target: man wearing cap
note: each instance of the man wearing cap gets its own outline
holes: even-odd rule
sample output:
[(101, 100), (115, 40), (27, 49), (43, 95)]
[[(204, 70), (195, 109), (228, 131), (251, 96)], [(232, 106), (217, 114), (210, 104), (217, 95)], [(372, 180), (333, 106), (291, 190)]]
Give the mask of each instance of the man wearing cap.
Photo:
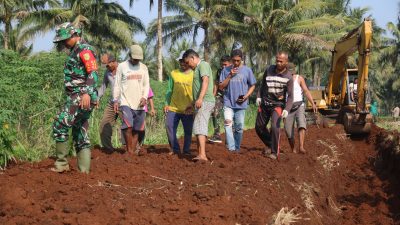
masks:
[(113, 91), (114, 112), (116, 113), (121, 112), (122, 120), (121, 128), (126, 142), (126, 150), (130, 153), (134, 153), (140, 156), (140, 151), (137, 147), (138, 141), (138, 132), (144, 130), (145, 120), (145, 114), (144, 107), (145, 107), (149, 92), (149, 75), (147, 66), (140, 62), (143, 58), (143, 49), (138, 45), (132, 45), (130, 48), (129, 59), (119, 64), (116, 71), (115, 80)]
[(177, 59), (181, 68), (174, 70), (170, 74), (166, 96), (164, 111), (166, 115), (166, 127), (168, 139), (172, 154), (180, 154), (181, 152), (176, 134), (179, 123), (181, 120), (184, 131), (184, 140), (183, 153), (186, 155), (190, 155), (190, 148), (192, 135), (193, 123), (193, 115), (191, 110), (187, 111), (186, 109), (190, 108), (193, 100), (192, 93), (193, 71), (185, 63), (183, 58), (184, 50)]
[(211, 67), (208, 63), (200, 59), (198, 53), (191, 49), (189, 49), (184, 53), (183, 58), (185, 62), (190, 68), (194, 70), (193, 85), (192, 90), (194, 105), (195, 112), (195, 116), (193, 128), (193, 133), (196, 135), (197, 141), (198, 156), (193, 159), (195, 161), (208, 161), (205, 148), (206, 146), (206, 139), (208, 135), (208, 124), (211, 113), (215, 105), (215, 98), (213, 92), (214, 85)]
[(57, 115), (53, 124), (53, 135), (56, 142), (56, 154), (57, 158), (52, 171), (60, 172), (69, 171), (69, 166), (67, 156), (69, 151), (67, 146), (68, 136), (68, 131), (72, 126), (72, 132), (75, 148), (77, 152), (78, 170), (84, 173), (89, 173), (90, 169), (91, 154), (89, 136), (88, 138), (89, 119), (93, 108), (97, 103), (97, 92), (96, 87), (98, 78), (97, 65), (94, 53), (93, 47), (88, 44), (79, 36), (81, 32), (80, 29), (75, 28), (71, 23), (67, 22), (59, 26), (56, 30), (56, 35), (53, 42), (57, 44), (59, 49), (63, 46), (71, 51), (65, 63), (64, 70), (64, 82), (67, 99), (62, 111)]
[[(113, 131), (113, 127), (116, 121), (116, 115), (114, 111), (113, 97), (111, 97), (104, 111), (102, 119), (100, 125), (100, 137), (102, 145), (107, 151), (112, 152), (114, 149), (111, 141)], [(111, 88), (111, 95), (113, 94), (113, 89), (115, 78), (116, 71), (118, 63), (114, 56), (108, 53), (102, 55), (101, 62), (106, 65), (106, 70), (104, 76), (103, 82), (98, 92), (99, 101), (104, 94), (108, 86)]]

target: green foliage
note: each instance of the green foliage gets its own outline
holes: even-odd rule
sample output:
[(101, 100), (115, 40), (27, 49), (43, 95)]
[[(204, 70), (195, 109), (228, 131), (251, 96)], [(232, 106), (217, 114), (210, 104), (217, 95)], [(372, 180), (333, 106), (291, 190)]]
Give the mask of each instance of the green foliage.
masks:
[[(51, 152), (51, 123), (62, 98), (63, 92), (63, 73), (62, 75), (63, 63), (66, 55), (57, 53), (42, 53), (26, 59), (20, 57), (17, 53), (5, 50), (0, 50), (0, 66), (2, 69), (0, 73), (0, 108), (7, 109), (6, 114), (2, 111), (0, 124), (8, 124), (8, 130), (2, 134), (1, 138), (3, 143), (7, 143), (7, 158), (9, 159), (19, 154), (25, 156), (17, 158), (29, 159), (33, 159), (37, 160), (49, 155)], [(32, 157), (24, 153), (28, 149)]]
[(14, 150), (13, 143), (15, 140), (15, 131), (11, 129), (12, 125), (16, 122), (13, 119), (11, 110), (3, 110), (1, 111), (0, 112), (0, 168), (4, 167), (2, 166), (7, 166), (7, 163), (12, 160), (15, 160), (14, 155)]

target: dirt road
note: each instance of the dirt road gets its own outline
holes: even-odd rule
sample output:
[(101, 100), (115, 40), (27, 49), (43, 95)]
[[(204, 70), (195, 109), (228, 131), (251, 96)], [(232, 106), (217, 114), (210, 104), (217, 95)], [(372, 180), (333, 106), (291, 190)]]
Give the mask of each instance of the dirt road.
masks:
[[(309, 152), (305, 155), (289, 153), (285, 134), (282, 139), (283, 151), (279, 161), (273, 161), (261, 155), (262, 145), (254, 130), (245, 131), (241, 154), (228, 153), (222, 144), (207, 145), (208, 153), (211, 161), (207, 163), (194, 163), (187, 157), (169, 156), (167, 146), (148, 146), (145, 155), (138, 157), (118, 152), (107, 154), (97, 149), (93, 151), (92, 170), (91, 175), (83, 175), (77, 172), (75, 160), (70, 160), (74, 171), (62, 174), (56, 174), (49, 171), (53, 162), (52, 158), (35, 164), (24, 163), (15, 165), (0, 174), (0, 224), (183, 224), (242, 224), (270, 224), (276, 220), (291, 219), (299, 224), (400, 224), (400, 216), (399, 185), (390, 173), (377, 169), (375, 157), (377, 153), (375, 149), (376, 138), (381, 130), (374, 128), (369, 138), (351, 139), (345, 135), (343, 129), (339, 124), (331, 128), (310, 127), (307, 133), (306, 148)], [(193, 154), (196, 146), (192, 145)]]

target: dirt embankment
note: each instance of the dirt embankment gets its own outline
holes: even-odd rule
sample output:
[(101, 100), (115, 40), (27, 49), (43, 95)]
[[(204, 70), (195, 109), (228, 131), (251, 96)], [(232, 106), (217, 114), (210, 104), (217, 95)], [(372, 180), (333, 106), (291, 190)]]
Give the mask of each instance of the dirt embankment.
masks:
[[(54, 161), (49, 159), (35, 164), (22, 163), (2, 172), (0, 176), (0, 224), (219, 224), (270, 224), (276, 221), (298, 221), (294, 224), (400, 224), (399, 185), (391, 174), (396, 171), (395, 162), (387, 164), (385, 159), (394, 159), (392, 155), (380, 149), (395, 148), (398, 144), (389, 145), (385, 137), (385, 131), (375, 127), (369, 138), (351, 139), (345, 135), (341, 126), (337, 125), (331, 128), (310, 127), (307, 133), (306, 147), (309, 152), (305, 155), (289, 153), (285, 134), (282, 139), (283, 153), (278, 161), (273, 161), (262, 156), (261, 152), (263, 147), (254, 130), (245, 131), (241, 154), (228, 153), (222, 144), (216, 145), (206, 145), (211, 162), (205, 163), (194, 163), (187, 157), (169, 156), (167, 146), (148, 146), (145, 156), (136, 157), (118, 152), (107, 154), (97, 149), (93, 151), (92, 171), (90, 175), (83, 175), (74, 170), (68, 173), (56, 174), (48, 171)], [(76, 160), (70, 160), (72, 167), (76, 168)], [(400, 140), (396, 133), (392, 140)], [(375, 160), (377, 155), (385, 161)], [(192, 145), (193, 153), (196, 146)]]

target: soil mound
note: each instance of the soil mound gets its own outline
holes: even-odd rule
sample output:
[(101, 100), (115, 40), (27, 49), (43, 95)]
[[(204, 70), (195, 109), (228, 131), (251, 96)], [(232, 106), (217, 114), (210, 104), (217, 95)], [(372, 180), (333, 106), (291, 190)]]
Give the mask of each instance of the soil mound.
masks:
[[(261, 153), (263, 147), (254, 130), (245, 131), (241, 152), (237, 154), (229, 153), (222, 144), (206, 144), (210, 162), (191, 162), (192, 157), (168, 155), (168, 146), (146, 146), (145, 154), (139, 157), (119, 152), (108, 154), (98, 149), (94, 150), (92, 156), (92, 171), (90, 175), (84, 175), (77, 172), (75, 159), (70, 160), (73, 171), (62, 174), (55, 174), (49, 170), (53, 163), (52, 158), (35, 164), (24, 163), (16, 165), (0, 174), (0, 224), (219, 224), (367, 224), (395, 224), (400, 222), (400, 217), (398, 185), (386, 166), (377, 166), (378, 162), (375, 158), (392, 159), (392, 155), (381, 149), (394, 148), (385, 138), (385, 131), (375, 127), (369, 137), (350, 138), (344, 132), (342, 126), (338, 125), (330, 128), (319, 128), (313, 125), (308, 129), (305, 146), (308, 152), (306, 155), (290, 153), (286, 137), (283, 133), (281, 141), (283, 151), (278, 162), (264, 157)], [(392, 138), (398, 141), (400, 135), (396, 134)], [(195, 144), (191, 150), (195, 154)]]

